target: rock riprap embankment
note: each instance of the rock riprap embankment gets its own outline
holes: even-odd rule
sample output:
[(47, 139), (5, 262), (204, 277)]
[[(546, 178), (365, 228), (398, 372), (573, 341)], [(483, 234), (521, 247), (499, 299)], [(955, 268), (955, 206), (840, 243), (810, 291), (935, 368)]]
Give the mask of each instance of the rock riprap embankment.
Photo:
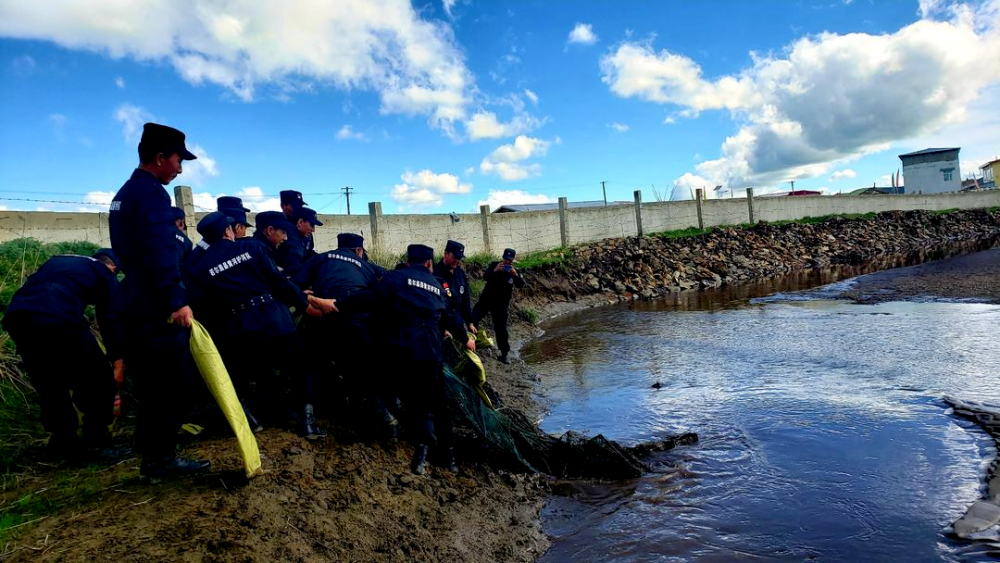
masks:
[(703, 289), (778, 276), (798, 269), (861, 264), (886, 256), (905, 256), (918, 252), (972, 242), (990, 243), (1000, 237), (1000, 212), (979, 209), (941, 213), (924, 211), (890, 212), (854, 219), (835, 217), (818, 223), (757, 224), (750, 228), (720, 228), (703, 235), (680, 238), (653, 236), (617, 238), (575, 247), (565, 260), (529, 268), (531, 286), (524, 297), (542, 301), (574, 301), (580, 297), (597, 294), (612, 294), (620, 299), (653, 299), (689, 289)]

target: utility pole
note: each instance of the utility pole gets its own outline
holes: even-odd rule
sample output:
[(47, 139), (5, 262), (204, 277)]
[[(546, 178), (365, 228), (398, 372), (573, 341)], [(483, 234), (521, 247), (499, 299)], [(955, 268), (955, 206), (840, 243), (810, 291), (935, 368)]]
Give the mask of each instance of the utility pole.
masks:
[(607, 199), (606, 194), (605, 181), (601, 181), (602, 186), (602, 190), (604, 202), (604, 206), (607, 207)]
[(795, 184), (794, 180), (792, 180), (790, 181), (791, 187), (791, 191), (794, 192), (795, 190)]
[(344, 193), (346, 197), (347, 207), (347, 215), (351, 215), (350, 206), (350, 194), (353, 188), (349, 187), (350, 186), (345, 186), (343, 189)]

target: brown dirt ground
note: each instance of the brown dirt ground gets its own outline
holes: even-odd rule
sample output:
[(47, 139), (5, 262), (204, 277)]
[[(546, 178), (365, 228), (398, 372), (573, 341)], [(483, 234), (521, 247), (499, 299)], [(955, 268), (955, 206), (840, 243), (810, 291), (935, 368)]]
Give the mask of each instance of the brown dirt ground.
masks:
[(847, 296), (860, 302), (871, 303), (898, 300), (930, 298), (969, 299), (1000, 302), (1000, 247), (987, 250), (908, 267), (873, 273), (860, 278), (856, 286), (847, 292)]

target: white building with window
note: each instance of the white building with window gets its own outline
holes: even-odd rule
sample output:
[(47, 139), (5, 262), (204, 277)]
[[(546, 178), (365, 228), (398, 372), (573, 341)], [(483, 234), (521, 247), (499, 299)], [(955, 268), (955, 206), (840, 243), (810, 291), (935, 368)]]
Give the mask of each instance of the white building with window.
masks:
[(961, 175), (959, 163), (959, 156), (960, 148), (929, 148), (920, 151), (899, 155), (902, 162), (903, 183), (907, 194), (954, 192), (961, 190)]

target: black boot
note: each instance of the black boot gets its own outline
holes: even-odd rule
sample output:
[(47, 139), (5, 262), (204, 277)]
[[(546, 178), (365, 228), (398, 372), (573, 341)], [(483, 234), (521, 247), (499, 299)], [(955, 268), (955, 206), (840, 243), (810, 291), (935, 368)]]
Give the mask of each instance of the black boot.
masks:
[(325, 438), (327, 434), (325, 430), (319, 427), (316, 423), (313, 405), (307, 404), (303, 407), (300, 425), (300, 431), (299, 435), (309, 440)]
[(207, 471), (211, 466), (210, 461), (199, 459), (190, 459), (176, 455), (160, 459), (151, 459), (144, 457), (140, 467), (140, 476), (148, 480), (153, 484), (158, 484), (165, 481), (185, 477)]
[(426, 473), (427, 465), (427, 458), (429, 450), (429, 446), (421, 444), (416, 447), (411, 464), (411, 470), (418, 475), (422, 475)]
[(256, 419), (248, 409), (245, 403), (241, 401), (240, 403), (248, 423), (249, 428), (253, 433), (257, 433), (263, 430), (263, 428), (259, 421)]
[(509, 365), (510, 363), (508, 356), (508, 352), (504, 352), (498, 357), (498, 361), (501, 363)]
[(459, 469), (455, 459), (454, 448), (448, 447), (444, 459), (445, 463), (444, 467), (453, 473), (457, 473)]

